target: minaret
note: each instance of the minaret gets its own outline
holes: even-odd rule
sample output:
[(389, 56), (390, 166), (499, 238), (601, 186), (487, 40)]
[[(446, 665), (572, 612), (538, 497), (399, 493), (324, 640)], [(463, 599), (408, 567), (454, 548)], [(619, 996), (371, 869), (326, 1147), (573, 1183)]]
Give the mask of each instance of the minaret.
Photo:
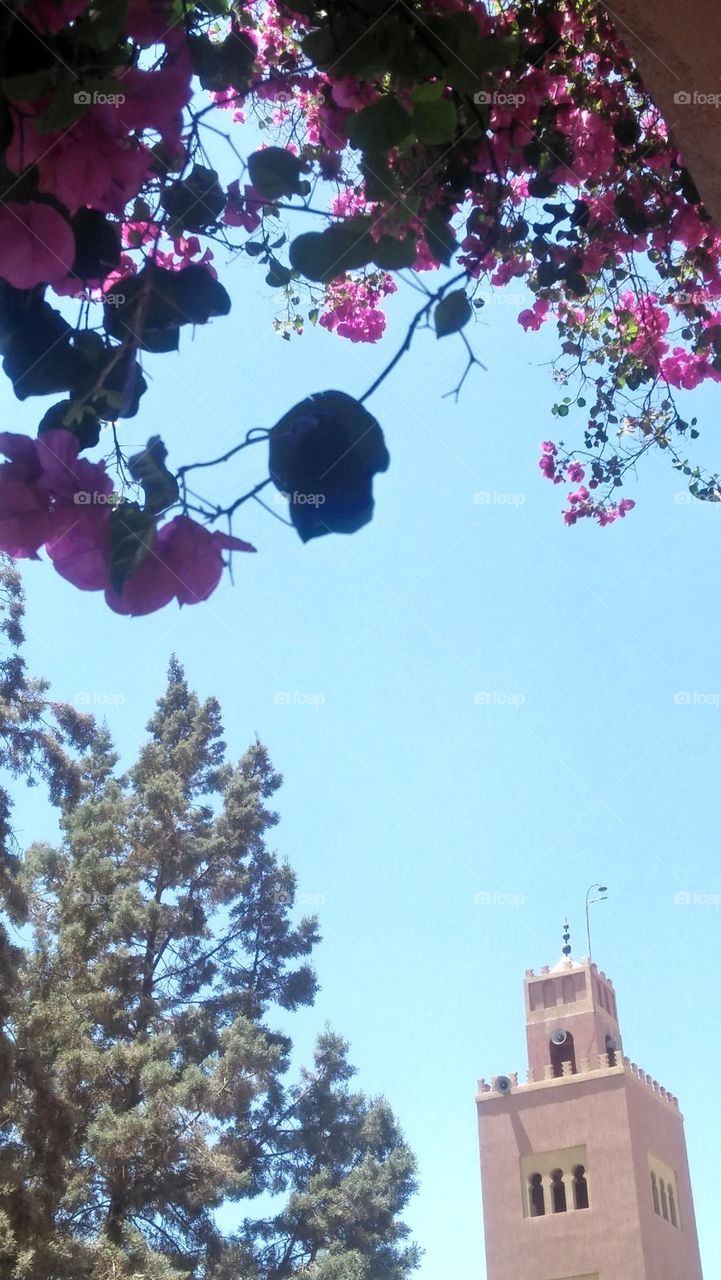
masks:
[(527, 1082), (519, 1083), (516, 1074), (479, 1082), (477, 1101), (481, 1157), (487, 1272), (487, 1280), (703, 1280), (682, 1120), (677, 1099), (624, 1055), (613, 984), (592, 962), (572, 959), (567, 923), (562, 956), (554, 967), (527, 971), (524, 981), (528, 1054)]

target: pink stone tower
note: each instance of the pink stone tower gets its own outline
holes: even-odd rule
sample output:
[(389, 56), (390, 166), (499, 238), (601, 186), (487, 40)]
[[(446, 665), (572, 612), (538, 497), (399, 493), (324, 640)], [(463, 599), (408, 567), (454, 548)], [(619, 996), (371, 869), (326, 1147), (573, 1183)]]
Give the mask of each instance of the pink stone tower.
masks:
[(567, 945), (557, 966), (527, 971), (524, 983), (528, 1056), (527, 1082), (519, 1083), (516, 1074), (479, 1081), (477, 1098), (488, 1280), (703, 1280), (683, 1127), (677, 1099), (624, 1055), (613, 984), (590, 960), (574, 961)]

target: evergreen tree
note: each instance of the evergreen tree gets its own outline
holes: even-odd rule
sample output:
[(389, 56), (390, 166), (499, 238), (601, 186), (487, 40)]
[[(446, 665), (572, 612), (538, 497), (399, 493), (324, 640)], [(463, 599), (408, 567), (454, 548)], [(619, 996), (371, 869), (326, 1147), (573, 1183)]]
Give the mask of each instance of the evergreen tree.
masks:
[(273, 1024), (279, 1012), (312, 1003), (317, 983), (308, 958), (318, 935), (315, 918), (291, 919), (296, 878), (265, 843), (277, 819), (269, 804), (282, 781), (257, 740), (234, 766), (226, 761), (219, 707), (213, 698), (200, 703), (173, 660), (168, 685), (148, 726), (149, 736), (134, 766), (121, 777), (108, 734), (98, 732), (83, 763), (81, 793), (64, 804), (62, 847), (33, 846), (25, 858), (24, 875), (32, 932), (9, 1015), (16, 1049), (14, 1089), (5, 1106), (11, 1149), (0, 1195), (5, 1221), (0, 1247), (0, 1277), (24, 1280), (281, 1280), (301, 1274), (311, 1280), (403, 1280), (416, 1266), (417, 1255), (398, 1216), (414, 1188), (414, 1162), (386, 1103), (352, 1091), (346, 1044), (328, 1031), (319, 1038), (313, 1067), (290, 1081), (291, 1040)]
[[(12, 827), (12, 805), (8, 785), (19, 778), (32, 786), (44, 781), (55, 804), (67, 804), (79, 796), (81, 779), (74, 752), (89, 747), (95, 728), (92, 717), (78, 713), (73, 707), (47, 699), (48, 683), (29, 675), (23, 654), (25, 601), (20, 576), (9, 558), (0, 554), (0, 768), (0, 981), (0, 1188), (10, 1188), (17, 1179), (19, 1149), (10, 1115), (17, 1045), (13, 1035), (14, 1012), (22, 996), (20, 973), (23, 956), (22, 948), (10, 937), (27, 921), (28, 901), (22, 885), (20, 852)], [(14, 1239), (10, 1220), (0, 1204), (0, 1274), (8, 1274), (5, 1259)]]

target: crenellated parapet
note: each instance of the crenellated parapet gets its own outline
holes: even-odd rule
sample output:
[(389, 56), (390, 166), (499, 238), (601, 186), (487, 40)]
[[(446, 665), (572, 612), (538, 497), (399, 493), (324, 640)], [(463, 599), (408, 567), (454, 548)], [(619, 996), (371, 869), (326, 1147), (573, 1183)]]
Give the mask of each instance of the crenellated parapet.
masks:
[[(550, 1064), (544, 1067), (541, 1074), (530, 1069), (526, 1074), (526, 1081), (519, 1084), (518, 1073), (511, 1073), (506, 1077), (498, 1076), (489, 1081), (481, 1078), (478, 1082), (477, 1101), (485, 1101), (504, 1093), (562, 1086), (570, 1081), (630, 1074), (648, 1089), (661, 1101), (679, 1111), (678, 1099), (651, 1076), (625, 1056), (620, 1063), (613, 1063), (609, 1054), (603, 1053), (592, 1059), (580, 1058), (574, 1073), (572, 1062), (562, 1063), (562, 1076), (555, 1075)], [(510, 1083), (499, 1088), (498, 1081)]]

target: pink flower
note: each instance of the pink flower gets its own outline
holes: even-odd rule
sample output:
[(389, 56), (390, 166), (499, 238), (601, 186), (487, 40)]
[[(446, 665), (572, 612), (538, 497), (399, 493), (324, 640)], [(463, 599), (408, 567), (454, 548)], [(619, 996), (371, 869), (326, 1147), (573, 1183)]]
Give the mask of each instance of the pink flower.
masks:
[(69, 224), (51, 205), (35, 202), (24, 204), (10, 203), (0, 205), (0, 277), (19, 289), (29, 289), (39, 284), (56, 283), (65, 278), (71, 269), (75, 255), (75, 237)]
[(126, 582), (120, 595), (106, 588), (106, 601), (115, 612), (132, 616), (144, 615), (156, 611), (176, 597), (180, 605), (197, 603), (208, 598), (219, 584), (224, 564), (221, 551), (232, 550), (251, 552), (256, 549), (249, 543), (217, 531), (211, 532), (188, 517), (179, 515), (158, 531), (154, 545), (139, 566)]
[(228, 201), (223, 216), (223, 222), (229, 226), (240, 226), (251, 233), (261, 224), (260, 209), (270, 203), (267, 198), (263, 198), (255, 188), (249, 185), (244, 185), (244, 195), (240, 195), (239, 181), (235, 180), (228, 187)]
[(581, 463), (573, 462), (566, 468), (566, 476), (568, 480), (574, 483), (580, 483), (585, 478), (585, 471)]
[(545, 441), (541, 443), (541, 447), (542, 453), (547, 454), (555, 455), (557, 452), (557, 447), (554, 442), (549, 441)]
[(69, 130), (39, 133), (29, 107), (13, 114), (13, 135), (6, 152), (6, 164), (13, 173), (19, 174), (30, 164), (36, 165), (40, 190), (55, 197), (72, 214), (84, 206), (123, 216), (128, 201), (137, 195), (147, 176), (151, 158), (150, 153), (128, 132), (119, 109), (111, 104), (93, 105)]
[(163, 41), (168, 32), (168, 22), (169, 0), (129, 0), (127, 16), (127, 27), (128, 33), (136, 43), (144, 47)]
[(37, 440), (15, 433), (0, 434), (0, 451), (10, 460), (0, 466), (0, 549), (18, 558), (36, 558), (40, 546), (56, 540), (73, 528), (85, 526), (99, 494), (103, 500), (112, 490), (112, 482), (105, 472), (104, 464), (77, 459), (78, 440), (71, 432), (56, 429), (45, 433)]
[(110, 525), (111, 507), (103, 504), (79, 507), (75, 522), (48, 543), (46, 549), (56, 571), (79, 589), (92, 591), (103, 590), (107, 585), (108, 575)]
[(381, 338), (385, 329), (386, 319), (379, 306), (384, 297), (397, 289), (391, 276), (385, 273), (376, 273), (364, 280), (358, 280), (347, 276), (331, 283), (326, 292), (326, 308), (319, 321), (322, 327), (354, 342), (374, 343)]
[(549, 302), (539, 298), (534, 304), (532, 309), (527, 309), (521, 312), (518, 317), (518, 321), (526, 331), (531, 330), (536, 331), (540, 328), (547, 316), (550, 306)]
[(157, 131), (163, 139), (177, 145), (180, 139), (182, 127), (182, 111), (190, 99), (192, 70), (189, 55), (183, 50), (158, 70), (146, 71), (133, 67), (124, 74), (121, 84), (124, 99), (121, 110), (124, 125), (126, 129), (141, 132), (146, 129)]
[(71, 21), (80, 15), (88, 6), (88, 0), (34, 0), (33, 4), (29, 6), (26, 16), (40, 32), (58, 32)]
[(674, 348), (673, 353), (662, 361), (660, 367), (662, 374), (670, 384), (679, 388), (690, 390), (695, 388), (709, 375), (710, 367), (704, 358), (686, 351), (682, 348)]
[(569, 179), (578, 181), (605, 178), (612, 166), (615, 150), (615, 140), (610, 127), (600, 114), (583, 109), (571, 108), (559, 113), (561, 127), (570, 135), (574, 148), (574, 163), (566, 172)]

